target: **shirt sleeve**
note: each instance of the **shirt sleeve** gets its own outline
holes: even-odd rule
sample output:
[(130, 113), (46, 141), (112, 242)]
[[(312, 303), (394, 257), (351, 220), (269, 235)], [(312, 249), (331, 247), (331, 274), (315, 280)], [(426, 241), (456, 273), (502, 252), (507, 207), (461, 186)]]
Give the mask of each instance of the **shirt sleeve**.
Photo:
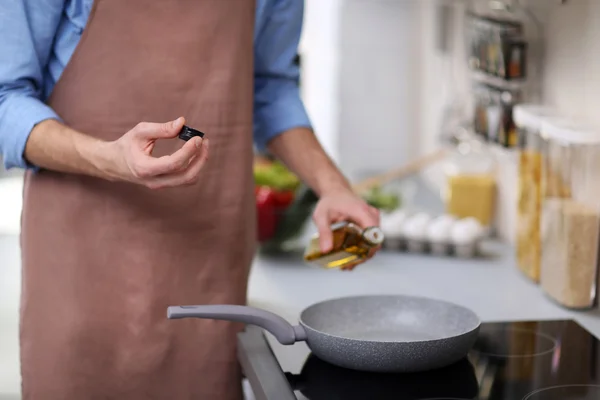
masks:
[(311, 127), (311, 123), (300, 96), (299, 84), (299, 68), (294, 61), (296, 56), (302, 28), (304, 7), (304, 0), (275, 0), (272, 7), (258, 33), (255, 45), (255, 79), (254, 102), (254, 141), (259, 149), (263, 150), (272, 138), (290, 129), (298, 127)]
[(19, 167), (24, 168), (33, 167), (26, 162), (23, 155), (27, 140), (33, 127), (41, 121), (58, 117), (54, 111), (43, 102), (44, 88), (44, 73), (64, 5), (64, 0), (3, 0), (0, 12), (0, 153), (6, 168)]

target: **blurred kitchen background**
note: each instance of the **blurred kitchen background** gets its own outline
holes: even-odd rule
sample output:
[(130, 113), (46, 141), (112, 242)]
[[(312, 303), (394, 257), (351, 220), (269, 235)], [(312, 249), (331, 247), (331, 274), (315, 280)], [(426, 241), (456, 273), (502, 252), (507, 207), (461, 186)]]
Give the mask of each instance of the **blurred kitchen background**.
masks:
[[(386, 211), (384, 223), (390, 242), (386, 251), (400, 254), (412, 250), (431, 258), (436, 243), (443, 245), (434, 257), (479, 257), (478, 253), (461, 252), (459, 247), (481, 239), (508, 242), (515, 270), (520, 270), (561, 308), (590, 308), (596, 305), (599, 196), (594, 197), (598, 154), (594, 136), (600, 135), (600, 73), (600, 23), (600, 0), (306, 0), (305, 26), (299, 53), (302, 94), (321, 143), (354, 183), (377, 176), (382, 180), (363, 192), (370, 202)], [(22, 174), (18, 171), (0, 171), (0, 396), (18, 396), (19, 384), (17, 327), (20, 265), (18, 241)], [(293, 252), (305, 246), (306, 218), (315, 199), (285, 169), (262, 154), (257, 156), (256, 171), (261, 257), (302, 257)], [(569, 248), (555, 257), (559, 262), (543, 267), (542, 216), (553, 199), (571, 196), (593, 210), (570, 223), (560, 214), (571, 230), (586, 224), (589, 256), (578, 259), (577, 279), (570, 279), (571, 254)], [(566, 195), (551, 194), (548, 171), (552, 171), (571, 187)], [(564, 227), (549, 227), (548, 244), (571, 243)], [(584, 296), (574, 299), (559, 281), (575, 282)], [(421, 193), (426, 190), (439, 198), (439, 209), (427, 201)], [(252, 278), (262, 286), (263, 299), (270, 294), (264, 279)], [(521, 120), (517, 121), (515, 109), (522, 104), (533, 104), (520, 109)], [(449, 229), (450, 223), (463, 223), (460, 229)], [(400, 177), (387, 182), (386, 173)], [(570, 144), (569, 137), (586, 138)], [(534, 155), (546, 155), (544, 163)], [(437, 230), (428, 229), (437, 220)]]

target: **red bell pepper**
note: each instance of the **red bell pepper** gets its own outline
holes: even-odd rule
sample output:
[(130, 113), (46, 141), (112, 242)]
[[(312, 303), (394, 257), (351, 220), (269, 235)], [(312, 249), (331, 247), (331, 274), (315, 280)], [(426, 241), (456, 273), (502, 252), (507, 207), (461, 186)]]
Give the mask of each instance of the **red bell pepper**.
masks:
[(275, 198), (275, 191), (270, 188), (265, 186), (255, 188), (257, 212), (258, 242), (264, 242), (272, 238), (275, 234), (277, 226), (278, 218), (277, 206)]
[(286, 191), (278, 191), (274, 193), (275, 200), (277, 207), (278, 208), (282, 211), (286, 208), (293, 202), (294, 198), (295, 195), (293, 191), (289, 190), (284, 190)]
[(255, 194), (257, 209), (258, 238), (259, 242), (264, 242), (272, 239), (276, 232), (278, 224), (284, 211), (294, 200), (295, 193), (289, 190), (281, 191), (265, 186), (255, 186)]

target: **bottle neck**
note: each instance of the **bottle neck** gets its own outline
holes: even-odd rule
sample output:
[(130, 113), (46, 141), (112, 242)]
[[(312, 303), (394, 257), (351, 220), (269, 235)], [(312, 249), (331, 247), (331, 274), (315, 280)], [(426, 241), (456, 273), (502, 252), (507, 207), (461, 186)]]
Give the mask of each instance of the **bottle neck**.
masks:
[(362, 236), (367, 243), (373, 247), (381, 245), (384, 239), (384, 235), (382, 231), (379, 227), (372, 227), (364, 229)]

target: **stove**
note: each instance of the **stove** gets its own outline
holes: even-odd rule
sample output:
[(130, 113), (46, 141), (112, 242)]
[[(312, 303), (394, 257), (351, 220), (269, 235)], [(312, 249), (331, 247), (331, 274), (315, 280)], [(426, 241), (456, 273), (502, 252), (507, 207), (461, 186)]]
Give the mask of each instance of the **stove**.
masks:
[(572, 320), (497, 323), (483, 323), (476, 344), (466, 358), (455, 364), (435, 371), (406, 374), (383, 374), (359, 372), (336, 367), (315, 357), (304, 343), (287, 346), (280, 345), (257, 328), (249, 327), (239, 335), (238, 354), (245, 375), (257, 400), (335, 400), (342, 399), (381, 400), (385, 399), (406, 400), (600, 400), (600, 341)]

